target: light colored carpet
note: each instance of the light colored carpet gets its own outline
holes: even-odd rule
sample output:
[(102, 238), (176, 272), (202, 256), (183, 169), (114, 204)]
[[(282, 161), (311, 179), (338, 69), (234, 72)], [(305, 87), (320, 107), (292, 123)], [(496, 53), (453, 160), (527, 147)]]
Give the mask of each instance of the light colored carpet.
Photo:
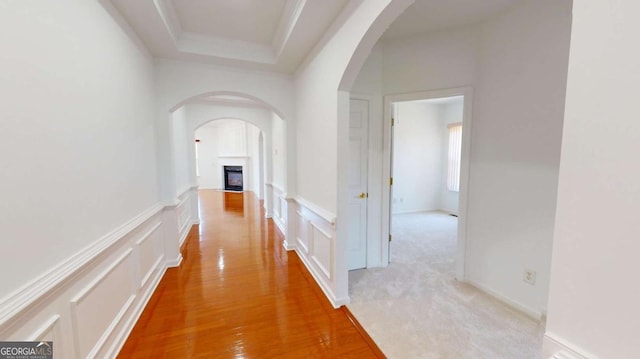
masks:
[(454, 280), (457, 218), (438, 212), (423, 213), (395, 215), (393, 219), (393, 242), (391, 248), (391, 264), (386, 268), (365, 269), (349, 272), (351, 303), (348, 307), (379, 347), (389, 358), (458, 359), (540, 359), (544, 325), (472, 287)]

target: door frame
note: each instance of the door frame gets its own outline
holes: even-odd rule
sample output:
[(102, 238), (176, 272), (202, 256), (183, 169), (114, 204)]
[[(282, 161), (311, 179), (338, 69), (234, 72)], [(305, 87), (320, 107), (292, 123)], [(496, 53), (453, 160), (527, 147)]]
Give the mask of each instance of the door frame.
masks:
[[(473, 87), (460, 87), (456, 88), (431, 90), (398, 94), (384, 95), (383, 147), (382, 188), (382, 234), (386, 237), (390, 237), (391, 211), (391, 186), (390, 181), (392, 170), (391, 166), (392, 160), (391, 156), (392, 112), (392, 103), (409, 101), (457, 96), (464, 96), (463, 109), (463, 125), (459, 199), (456, 262), (456, 278), (460, 281), (464, 281), (466, 277), (465, 269), (468, 197), (469, 186), (472, 119)], [(388, 265), (389, 261), (389, 242), (385, 241), (381, 248), (382, 262)]]

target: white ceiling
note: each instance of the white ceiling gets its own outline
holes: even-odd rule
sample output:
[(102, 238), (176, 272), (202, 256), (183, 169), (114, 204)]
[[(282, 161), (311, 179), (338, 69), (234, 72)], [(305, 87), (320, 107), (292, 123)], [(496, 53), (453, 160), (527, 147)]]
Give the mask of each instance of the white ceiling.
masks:
[(100, 0), (104, 3), (111, 4), (119, 16), (123, 18), (155, 57), (234, 65), (292, 73), (311, 51), (350, 0)]
[(205, 35), (268, 45), (272, 43), (286, 4), (286, 0), (171, 0), (183, 31)]
[[(292, 73), (304, 60), (327, 31), (338, 16), (351, 2), (355, 4), (368, 0), (99, 0), (108, 6), (114, 15), (123, 19), (155, 57), (222, 64)], [(383, 36), (384, 41), (478, 23), (523, 0), (417, 0), (390, 27)]]

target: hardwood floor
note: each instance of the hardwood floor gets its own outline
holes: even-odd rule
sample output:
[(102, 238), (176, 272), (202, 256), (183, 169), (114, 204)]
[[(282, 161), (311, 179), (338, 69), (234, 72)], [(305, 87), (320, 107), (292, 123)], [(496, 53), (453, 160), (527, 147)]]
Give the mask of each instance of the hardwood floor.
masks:
[(182, 250), (184, 259), (181, 267), (168, 270), (120, 353), (119, 358), (378, 358), (385, 357), (344, 306), (335, 311), (295, 253), (285, 251), (282, 245), (282, 236), (270, 220), (264, 219), (259, 203), (251, 193), (233, 193), (204, 190), (200, 192), (201, 225), (193, 227)]

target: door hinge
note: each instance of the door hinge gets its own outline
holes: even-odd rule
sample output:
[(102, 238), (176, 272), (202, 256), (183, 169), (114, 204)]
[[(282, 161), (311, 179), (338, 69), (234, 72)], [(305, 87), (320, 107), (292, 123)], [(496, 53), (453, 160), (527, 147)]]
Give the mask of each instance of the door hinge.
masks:
[(395, 122), (395, 120), (392, 116), (391, 121), (391, 126), (394, 126)]
[(393, 177), (390, 177), (389, 181), (389, 185), (393, 185)]
[(392, 240), (392, 236), (393, 235), (389, 234), (389, 239), (388, 239), (390, 243)]

